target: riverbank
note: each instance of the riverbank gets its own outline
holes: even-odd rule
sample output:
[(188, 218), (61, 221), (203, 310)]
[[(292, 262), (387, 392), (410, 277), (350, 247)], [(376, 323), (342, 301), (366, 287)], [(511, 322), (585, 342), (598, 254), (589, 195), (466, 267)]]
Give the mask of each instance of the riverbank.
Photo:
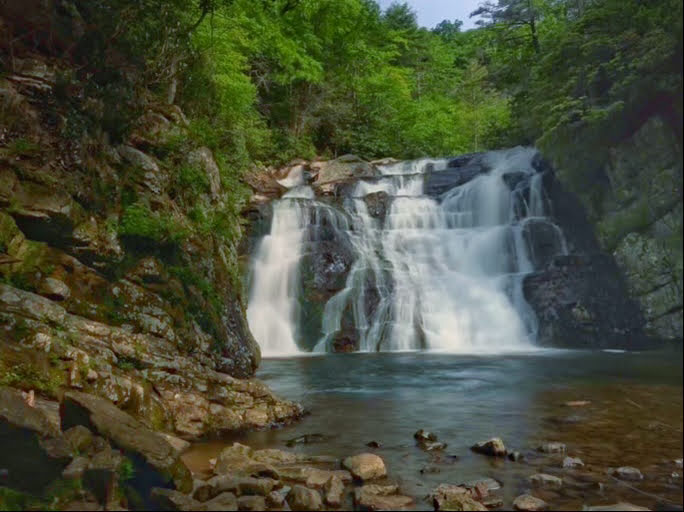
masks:
[[(386, 462), (389, 484), (398, 484), (400, 494), (413, 498), (413, 509), (430, 510), (434, 504), (424, 497), (441, 484), (460, 484), (490, 477), (502, 486), (493, 494), (502, 501), (501, 509), (510, 509), (518, 496), (529, 493), (547, 502), (549, 510), (576, 510), (588, 506), (627, 502), (652, 509), (677, 510), (682, 504), (682, 470), (675, 461), (682, 458), (682, 386), (681, 351), (630, 353), (570, 351), (547, 351), (531, 354), (480, 357), (421, 353), (333, 355), (264, 361), (258, 376), (283, 397), (299, 401), (312, 413), (295, 425), (272, 431), (253, 432), (227, 439), (196, 444), (182, 456), (190, 468), (207, 477), (211, 471), (209, 462), (235, 441), (257, 449), (282, 449), (304, 456), (327, 454), (337, 460), (369, 450)], [(521, 453), (523, 460), (483, 456), (470, 450), (473, 443), (500, 436), (509, 451)], [(444, 450), (424, 451), (412, 436), (420, 427), (434, 433), (447, 446)], [(532, 486), (530, 476), (542, 473), (563, 479), (560, 490)], [(644, 477), (639, 480), (621, 480), (610, 468), (636, 467)], [(564, 443), (565, 451), (547, 455), (537, 449), (551, 442)], [(581, 458), (582, 468), (563, 468), (565, 457)], [(366, 446), (375, 441), (377, 448)]]

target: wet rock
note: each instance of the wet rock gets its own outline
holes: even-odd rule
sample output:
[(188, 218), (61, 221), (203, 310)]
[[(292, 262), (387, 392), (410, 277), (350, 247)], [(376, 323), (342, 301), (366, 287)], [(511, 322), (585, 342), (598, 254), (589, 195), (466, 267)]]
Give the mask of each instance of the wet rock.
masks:
[(584, 466), (584, 465), (583, 461), (579, 458), (572, 457), (566, 456), (563, 461), (562, 463), (562, 467), (567, 469), (570, 468), (579, 468)]
[(110, 440), (120, 448), (136, 456), (137, 463), (135, 469), (139, 475), (148, 474), (148, 481), (161, 483), (171, 481), (179, 491), (188, 492), (192, 491), (192, 479), (190, 471), (180, 459), (176, 450), (160, 435), (150, 430), (133, 417), (117, 408), (108, 400), (84, 393), (74, 391), (65, 393), (60, 411), (63, 428), (69, 428), (80, 424), (91, 428)]
[(238, 501), (235, 495), (229, 492), (224, 492), (197, 507), (196, 510), (209, 512), (234, 511), (238, 510)]
[(351, 475), (348, 475), (348, 477), (335, 476), (341, 472), (334, 472), (315, 468), (311, 468), (307, 471), (306, 486), (312, 488), (321, 488), (333, 477), (337, 478), (341, 481), (351, 481)]
[(472, 480), (464, 483), (462, 486), (468, 489), (473, 489), (478, 486), (482, 486), (489, 492), (494, 492), (498, 491), (502, 489), (502, 484), (498, 481), (492, 478), (482, 478), (480, 479)]
[(584, 511), (600, 512), (625, 511), (649, 511), (650, 509), (631, 504), (629, 503), (622, 502), (614, 504), (609, 505), (591, 506), (587, 506), (583, 507)]
[(341, 479), (334, 475), (328, 479), (324, 486), (325, 496), (325, 502), (329, 505), (333, 507), (337, 507), (341, 506), (343, 498), (344, 490), (344, 484)]
[(548, 442), (550, 443), (545, 443), (541, 445), (538, 449), (540, 452), (549, 454), (562, 453), (566, 453), (566, 445), (562, 443), (558, 442)]
[(323, 504), (321, 496), (319, 492), (300, 485), (294, 485), (287, 497), (287, 502), (293, 510), (314, 511), (323, 509)]
[(289, 447), (293, 447), (302, 444), (311, 444), (323, 442), (329, 438), (322, 434), (306, 434), (287, 440), (285, 444)]
[(435, 510), (449, 510), (472, 511), (486, 511), (487, 509), (483, 504), (475, 500), (470, 493), (465, 487), (447, 484), (441, 484), (431, 492), (429, 497), (433, 504)]
[(276, 449), (264, 449), (262, 450), (254, 451), (252, 455), (252, 459), (265, 464), (276, 465), (281, 465), (294, 464), (299, 460), (297, 454)]
[(377, 441), (371, 441), (367, 443), (366, 442), (366, 446), (372, 448), (379, 448), (383, 445)]
[(220, 475), (213, 477), (204, 483), (196, 486), (193, 496), (201, 502), (225, 492), (233, 492), (239, 495), (257, 495), (264, 496), (271, 492), (276, 485), (277, 481), (269, 478), (260, 478), (229, 475)]
[(394, 485), (381, 486), (377, 485), (365, 485), (355, 490), (354, 495), (354, 500), (357, 507), (361, 510), (405, 510), (413, 504), (413, 499), (406, 496), (398, 495), (398, 487)]
[(385, 218), (388, 206), (388, 201), (389, 197), (387, 193), (383, 191), (367, 194), (364, 198), (369, 215), (382, 221)]
[(198, 508), (201, 504), (192, 498), (180, 492), (174, 490), (162, 488), (153, 488), (150, 494), (152, 502), (158, 507), (158, 510), (171, 511), (183, 511), (192, 510)]
[(675, 462), (673, 463), (677, 466), (675, 467), (682, 468), (684, 465), (684, 460), (682, 459), (677, 459), (673, 461)]
[(233, 445), (222, 450), (219, 455), (214, 470), (216, 474), (224, 474), (233, 472), (238, 468), (242, 468), (252, 463), (251, 456), (253, 450), (249, 447), (236, 442)]
[(437, 441), (438, 437), (434, 433), (423, 430), (425, 429), (420, 429), (414, 433), (414, 438), (419, 442), (433, 442)]
[(506, 455), (507, 451), (503, 442), (500, 438), (492, 438), (492, 439), (485, 441), (477, 443), (471, 447), (472, 452), (473, 451), (484, 455), (502, 457)]
[(441, 472), (441, 468), (438, 466), (433, 464), (429, 464), (425, 466), (424, 466), (420, 469), (420, 473), (423, 474), (436, 474)]
[(632, 467), (620, 467), (611, 471), (612, 475), (622, 480), (633, 481), (638, 481), (643, 479), (643, 475), (639, 469)]
[(583, 407), (587, 406), (591, 404), (591, 401), (583, 400), (578, 400), (574, 401), (569, 401), (564, 403), (565, 406), (570, 407)]
[(562, 488), (563, 484), (562, 479), (548, 474), (539, 473), (531, 476), (529, 478), (530, 483), (534, 486), (538, 488), (548, 489), (552, 489), (556, 490)]
[(384, 461), (378, 455), (367, 453), (361, 454), (346, 458), (343, 462), (343, 467), (349, 470), (354, 478), (364, 481), (384, 477), (387, 473)]
[(324, 193), (331, 191), (326, 185), (348, 182), (348, 181), (361, 178), (371, 178), (379, 175), (379, 171), (369, 163), (354, 155), (344, 155), (334, 160), (321, 163), (318, 170), (314, 185)]
[(513, 501), (513, 508), (518, 511), (528, 511), (530, 512), (547, 510), (548, 504), (544, 501), (540, 499), (528, 494), (523, 495), (519, 496)]
[(521, 461), (524, 459), (524, 455), (520, 452), (516, 451), (511, 451), (513, 452), (508, 453), (508, 459), (512, 461), (517, 462)]
[(238, 510), (243, 511), (262, 511), (266, 509), (266, 499), (262, 496), (242, 496), (237, 499)]
[(49, 277), (44, 279), (41, 283), (39, 291), (40, 294), (52, 300), (61, 301), (67, 300), (71, 295), (71, 291), (67, 285), (62, 281), (54, 278)]
[(269, 507), (281, 509), (286, 506), (286, 497), (291, 489), (290, 487), (286, 487), (279, 490), (272, 491), (265, 497), (267, 506)]

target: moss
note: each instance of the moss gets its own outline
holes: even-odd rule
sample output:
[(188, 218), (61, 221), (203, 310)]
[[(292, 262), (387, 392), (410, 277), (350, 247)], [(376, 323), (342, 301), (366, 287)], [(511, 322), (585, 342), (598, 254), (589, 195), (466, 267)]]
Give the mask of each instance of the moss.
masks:
[(45, 394), (51, 397), (55, 397), (59, 388), (65, 385), (66, 380), (63, 372), (59, 369), (51, 368), (47, 371), (32, 364), (26, 362), (3, 368), (0, 377), (0, 385), (10, 386), (25, 390), (36, 390)]
[(17, 511), (26, 510), (30, 505), (33, 500), (29, 495), (4, 487), (0, 487), (0, 511)]
[(20, 138), (12, 140), (7, 146), (6, 149), (8, 156), (17, 156), (32, 157), (38, 155), (41, 150), (40, 146), (26, 138)]
[[(129, 245), (129, 249), (152, 249), (156, 246), (165, 245), (177, 246), (188, 237), (188, 230), (167, 214), (166, 216), (151, 211), (147, 205), (141, 202), (137, 202), (124, 209), (119, 225), (119, 236), (123, 239), (132, 239), (133, 243)], [(142, 246), (137, 242), (143, 242)]]

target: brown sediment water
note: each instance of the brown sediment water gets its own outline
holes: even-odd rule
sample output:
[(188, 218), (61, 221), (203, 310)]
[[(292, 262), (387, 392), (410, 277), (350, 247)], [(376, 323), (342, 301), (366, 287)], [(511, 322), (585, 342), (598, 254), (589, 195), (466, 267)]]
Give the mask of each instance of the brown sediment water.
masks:
[[(342, 457), (371, 450), (386, 460), (390, 479), (399, 484), (403, 492), (416, 497), (416, 509), (431, 509), (423, 497), (439, 483), (457, 484), (488, 476), (502, 482), (503, 509), (510, 509), (514, 498), (527, 491), (547, 501), (553, 510), (578, 510), (584, 506), (626, 502), (655, 509), (675, 509), (682, 506), (682, 470), (674, 461), (682, 458), (683, 446), (682, 352), (615, 353), (584, 351), (542, 351), (536, 353), (479, 357), (474, 356), (422, 353), (332, 355), (264, 361), (259, 376), (283, 397), (300, 401), (312, 412), (299, 423), (285, 428), (244, 434), (195, 444), (183, 457), (193, 470), (209, 474), (209, 461), (234, 440), (258, 448), (273, 447), (305, 453)], [(526, 456), (522, 462), (486, 457), (469, 451), (471, 444), (494, 436), (501, 437), (509, 448)], [(449, 446), (440, 454), (426, 453), (416, 446), (412, 434), (421, 427), (434, 433)], [(563, 478), (564, 486), (556, 491), (533, 489), (528, 479), (534, 473), (547, 473)], [(642, 481), (622, 482), (609, 474), (611, 467), (634, 466), (645, 475)], [(547, 456), (537, 450), (542, 443), (555, 441), (567, 445), (567, 454)], [(319, 442), (287, 446), (287, 441), (306, 434), (322, 434)], [(563, 456), (580, 457), (585, 465), (580, 469), (562, 469)], [(382, 447), (373, 450), (365, 445), (376, 440)], [(567, 402), (589, 402), (570, 406)]]

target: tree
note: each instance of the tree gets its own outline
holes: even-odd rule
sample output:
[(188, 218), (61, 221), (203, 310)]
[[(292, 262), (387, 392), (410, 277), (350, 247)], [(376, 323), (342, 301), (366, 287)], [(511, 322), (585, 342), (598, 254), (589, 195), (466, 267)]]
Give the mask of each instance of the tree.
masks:
[(478, 16), (482, 18), (475, 23), (481, 26), (493, 26), (502, 27), (509, 37), (515, 38), (515, 32), (522, 27), (526, 27), (529, 31), (529, 35), (535, 52), (539, 54), (540, 48), (538, 30), (537, 26), (540, 20), (541, 12), (539, 8), (536, 4), (535, 0), (498, 0), (497, 3), (488, 0), (482, 3), (479, 8), (471, 13), (470, 17)]

